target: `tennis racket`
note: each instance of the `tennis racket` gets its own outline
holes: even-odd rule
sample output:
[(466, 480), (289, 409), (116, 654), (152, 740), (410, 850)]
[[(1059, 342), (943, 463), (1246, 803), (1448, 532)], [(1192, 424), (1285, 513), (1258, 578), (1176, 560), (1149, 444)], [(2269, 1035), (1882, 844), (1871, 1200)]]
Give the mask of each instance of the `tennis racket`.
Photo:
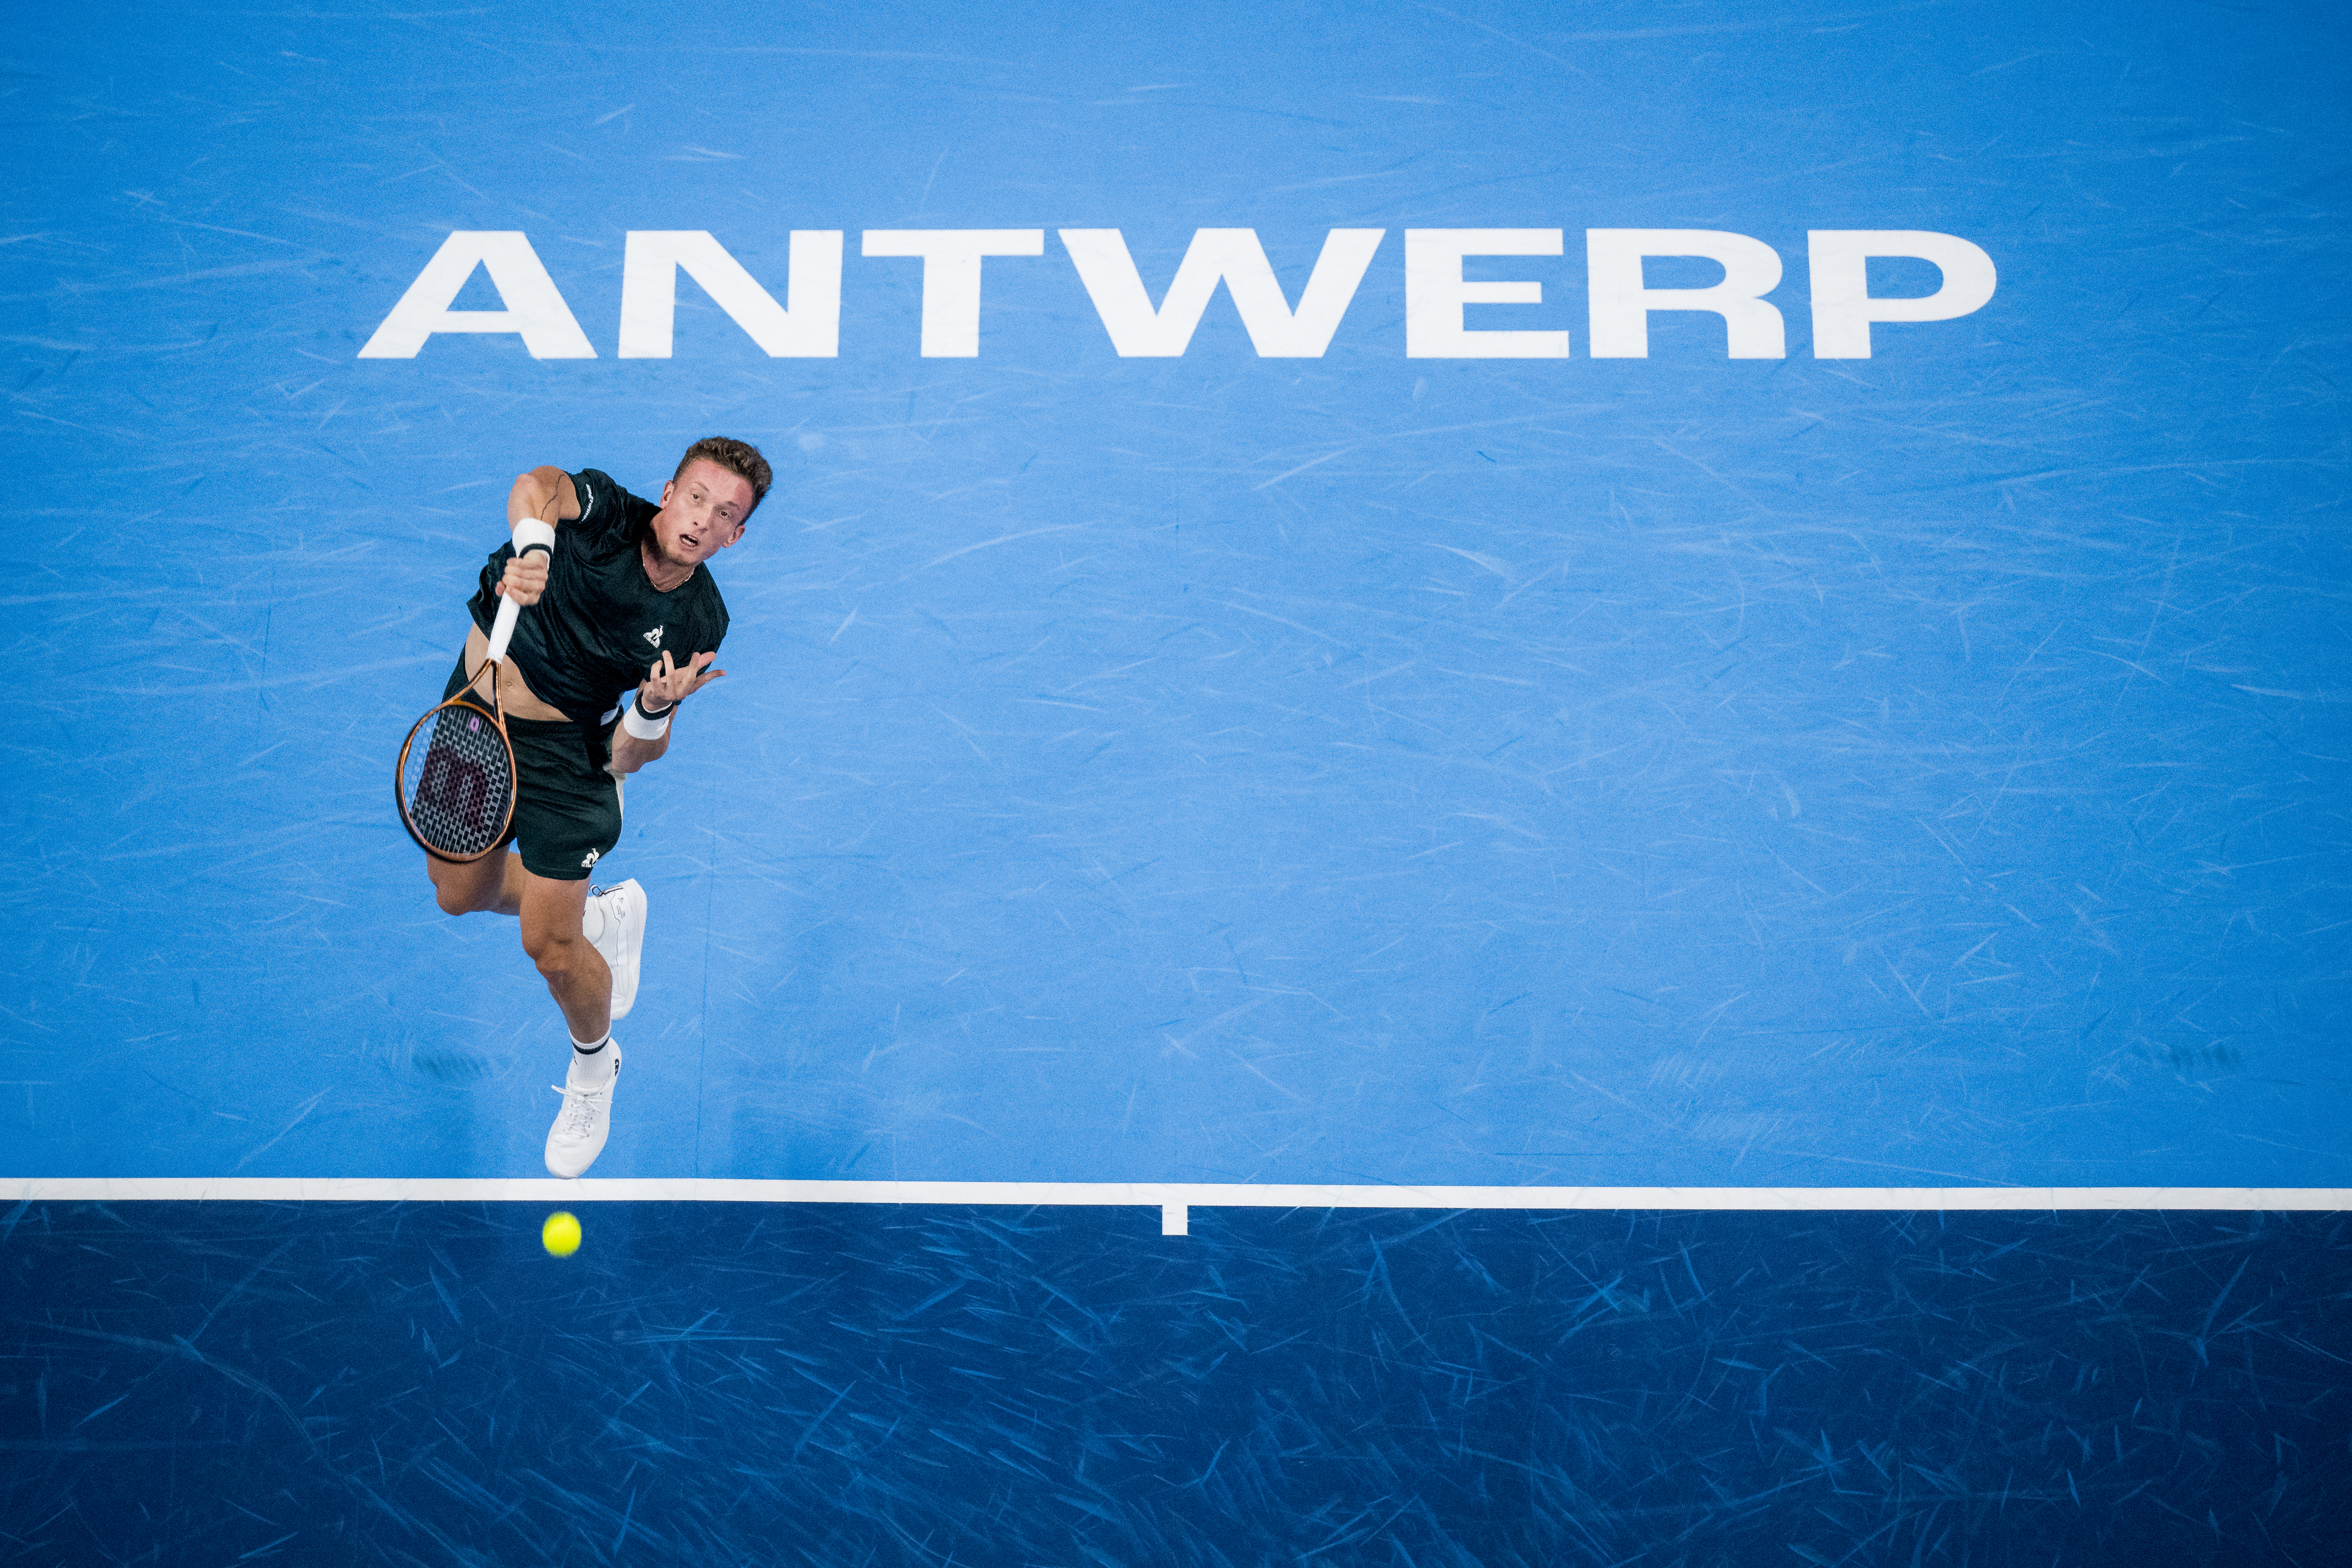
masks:
[[(482, 669), (459, 692), (416, 721), (403, 745), (395, 774), (396, 798), (404, 825), (417, 844), (436, 859), (461, 864), (478, 860), (500, 845), (511, 822), (517, 799), (517, 771), (499, 695), (499, 676), (521, 609), (513, 597), (504, 596), (496, 614)], [(489, 701), (486, 708), (475, 691), (484, 674), (488, 675)]]

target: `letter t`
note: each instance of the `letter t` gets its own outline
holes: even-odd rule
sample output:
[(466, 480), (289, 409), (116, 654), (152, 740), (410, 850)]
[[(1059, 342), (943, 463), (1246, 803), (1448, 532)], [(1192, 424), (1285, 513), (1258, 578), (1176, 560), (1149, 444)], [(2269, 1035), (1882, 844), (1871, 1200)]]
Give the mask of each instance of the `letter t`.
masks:
[(863, 235), (863, 254), (867, 257), (921, 257), (924, 260), (920, 351), (922, 357), (974, 357), (978, 356), (982, 261), (987, 256), (1034, 257), (1043, 255), (1043, 229), (866, 231)]

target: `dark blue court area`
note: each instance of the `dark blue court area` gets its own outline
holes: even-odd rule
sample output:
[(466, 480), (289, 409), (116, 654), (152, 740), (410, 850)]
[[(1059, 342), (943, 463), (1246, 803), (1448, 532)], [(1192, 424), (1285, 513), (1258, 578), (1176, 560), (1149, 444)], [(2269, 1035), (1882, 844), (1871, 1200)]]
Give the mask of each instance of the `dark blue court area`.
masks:
[(9, 1213), (0, 1370), (0, 1560), (28, 1563), (1236, 1564), (2298, 1563), (2340, 1563), (2352, 1493), (2347, 1230), (2340, 1215), (1194, 1213), (1191, 1237), (1157, 1237), (1144, 1211), (645, 1204), (593, 1206), (577, 1256), (546, 1257), (532, 1205), (39, 1205)]

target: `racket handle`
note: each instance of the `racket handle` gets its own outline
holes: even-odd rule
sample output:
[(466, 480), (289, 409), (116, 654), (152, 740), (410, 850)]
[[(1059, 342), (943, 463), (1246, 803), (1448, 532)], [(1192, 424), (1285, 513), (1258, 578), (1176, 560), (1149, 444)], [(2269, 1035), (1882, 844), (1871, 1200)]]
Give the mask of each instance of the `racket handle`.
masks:
[[(530, 516), (509, 521), (518, 557), (532, 549), (542, 550), (551, 563), (556, 536), (554, 526), (542, 519)], [(503, 595), (489, 636), (487, 660), (502, 663), (518, 622), (520, 608), (510, 594)]]
[(511, 595), (501, 595), (489, 637), (486, 658), (490, 662), (502, 663), (517, 626), (521, 606)]

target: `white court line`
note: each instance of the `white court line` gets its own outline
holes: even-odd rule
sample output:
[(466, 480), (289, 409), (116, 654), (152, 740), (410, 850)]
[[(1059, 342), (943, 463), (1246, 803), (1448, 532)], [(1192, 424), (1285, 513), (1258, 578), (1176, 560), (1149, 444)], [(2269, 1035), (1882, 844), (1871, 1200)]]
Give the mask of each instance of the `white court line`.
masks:
[(0, 1201), (692, 1202), (1217, 1207), (1552, 1210), (2030, 1211), (2161, 1210), (2328, 1211), (2352, 1209), (2352, 1188), (2126, 1187), (1890, 1187), (1454, 1186), (896, 1181), (742, 1180), (712, 1178), (551, 1179), (181, 1177), (177, 1178), (0, 1177)]

